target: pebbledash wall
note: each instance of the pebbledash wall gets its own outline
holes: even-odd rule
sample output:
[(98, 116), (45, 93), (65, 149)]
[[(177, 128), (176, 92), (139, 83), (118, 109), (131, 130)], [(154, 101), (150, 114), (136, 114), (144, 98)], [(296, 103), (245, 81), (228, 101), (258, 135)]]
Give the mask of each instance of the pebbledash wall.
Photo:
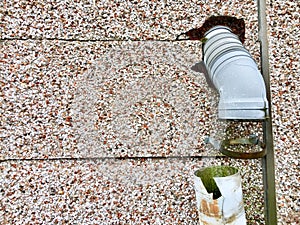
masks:
[[(244, 19), (246, 23), (246, 37), (245, 46), (259, 63), (259, 49), (257, 31), (257, 12), (256, 1), (220, 1), (216, 0), (200, 1), (147, 1), (53, 0), (45, 1), (23, 0), (1, 0), (0, 5), (0, 184), (0, 224), (197, 224), (197, 212), (192, 176), (196, 169), (210, 165), (233, 165), (241, 170), (243, 181), (243, 192), (248, 224), (264, 224), (263, 211), (263, 190), (260, 160), (235, 160), (222, 157), (203, 142), (204, 137), (225, 128), (215, 118), (216, 97), (206, 83), (204, 76), (190, 69), (193, 65), (201, 60), (201, 43), (194, 41), (174, 42), (178, 34), (201, 25), (209, 15), (229, 15)], [(269, 1), (267, 14), (269, 26), (270, 62), (274, 139), (276, 155), (276, 178), (278, 213), (278, 224), (297, 224), (300, 218), (299, 185), (300, 99), (299, 38), (300, 3), (296, 1)], [(247, 127), (239, 131), (246, 132)]]

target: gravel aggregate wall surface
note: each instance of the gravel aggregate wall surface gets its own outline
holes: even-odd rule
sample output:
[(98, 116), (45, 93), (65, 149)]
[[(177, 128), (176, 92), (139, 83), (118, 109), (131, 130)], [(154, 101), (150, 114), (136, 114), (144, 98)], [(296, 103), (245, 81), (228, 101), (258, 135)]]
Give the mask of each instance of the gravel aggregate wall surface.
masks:
[[(217, 95), (207, 84), (204, 75), (191, 68), (202, 59), (200, 41), (174, 41), (179, 34), (199, 26), (211, 15), (229, 15), (244, 19), (246, 26), (246, 39), (244, 45), (260, 65), (256, 1), (244, 0), (219, 1), (215, 0), (199, 1), (139, 0), (133, 1), (65, 0), (61, 1), (3, 0), (0, 4), (0, 202), (0, 224), (197, 224), (197, 215), (192, 180), (193, 171), (203, 166), (226, 164), (239, 167), (242, 171), (244, 200), (248, 224), (264, 224), (261, 171), (260, 160), (233, 160), (219, 157), (219, 153), (203, 141), (206, 136), (222, 136), (230, 128), (242, 136), (256, 132), (261, 135), (261, 124), (219, 122), (216, 117)], [(297, 224), (300, 219), (299, 183), (300, 113), (300, 71), (299, 52), (300, 2), (267, 0), (267, 12), (274, 139), (276, 184), (278, 212), (278, 224)], [(132, 159), (136, 157), (146, 157), (147, 159)], [(132, 157), (121, 161), (120, 157)]]

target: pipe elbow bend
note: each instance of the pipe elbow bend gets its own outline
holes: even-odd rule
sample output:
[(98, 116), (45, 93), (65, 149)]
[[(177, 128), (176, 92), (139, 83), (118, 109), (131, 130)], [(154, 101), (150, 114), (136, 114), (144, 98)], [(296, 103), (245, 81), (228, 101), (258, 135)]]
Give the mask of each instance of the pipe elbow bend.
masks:
[(268, 103), (266, 95), (266, 87), (262, 76), (258, 69), (256, 64), (248, 51), (244, 48), (236, 35), (231, 32), (229, 28), (220, 26), (218, 26), (211, 29), (206, 36), (207, 37), (207, 41), (203, 47), (204, 62), (209, 74), (209, 77), (217, 90), (218, 90), (220, 97), (218, 107), (218, 113), (219, 119), (234, 120), (264, 120), (267, 116), (267, 111)]

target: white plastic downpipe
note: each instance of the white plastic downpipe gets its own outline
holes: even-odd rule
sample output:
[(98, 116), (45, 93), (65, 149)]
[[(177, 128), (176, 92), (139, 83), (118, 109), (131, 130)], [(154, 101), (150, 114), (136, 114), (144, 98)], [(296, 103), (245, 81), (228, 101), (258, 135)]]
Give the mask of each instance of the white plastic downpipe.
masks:
[[(196, 195), (197, 206), (199, 217), (199, 225), (246, 225), (246, 216), (244, 207), (240, 172), (236, 168), (227, 166), (213, 166), (197, 170), (194, 174), (194, 187)], [(221, 195), (214, 199), (214, 193), (216, 193), (216, 189), (218, 189)]]
[(218, 90), (220, 97), (218, 108), (218, 113), (219, 119), (234, 120), (264, 120), (267, 116), (267, 112), (268, 104), (266, 96), (266, 90), (263, 78), (255, 62), (248, 51), (243, 46), (237, 35), (231, 32), (230, 28), (223, 26), (215, 26), (208, 31), (205, 35), (206, 41), (203, 47), (203, 54), (204, 62), (210, 78), (216, 89)]

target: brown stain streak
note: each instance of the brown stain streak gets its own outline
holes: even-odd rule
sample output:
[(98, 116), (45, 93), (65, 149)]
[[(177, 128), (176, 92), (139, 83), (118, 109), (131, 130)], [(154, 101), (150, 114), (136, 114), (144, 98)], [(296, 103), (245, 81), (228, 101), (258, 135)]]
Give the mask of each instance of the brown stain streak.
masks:
[(200, 211), (204, 214), (208, 216), (219, 218), (221, 217), (220, 208), (219, 210), (218, 202), (217, 200), (213, 200), (213, 202), (208, 202), (204, 199), (202, 199), (201, 204), (201, 206)]

